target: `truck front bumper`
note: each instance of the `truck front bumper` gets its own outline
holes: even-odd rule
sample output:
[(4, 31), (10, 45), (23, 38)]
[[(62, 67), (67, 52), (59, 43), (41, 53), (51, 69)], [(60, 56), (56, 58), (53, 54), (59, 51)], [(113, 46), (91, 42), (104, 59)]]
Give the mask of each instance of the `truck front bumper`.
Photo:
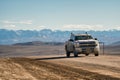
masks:
[(82, 48), (75, 48), (76, 52), (81, 53), (93, 53), (98, 51), (98, 48), (94, 47), (86, 47)]

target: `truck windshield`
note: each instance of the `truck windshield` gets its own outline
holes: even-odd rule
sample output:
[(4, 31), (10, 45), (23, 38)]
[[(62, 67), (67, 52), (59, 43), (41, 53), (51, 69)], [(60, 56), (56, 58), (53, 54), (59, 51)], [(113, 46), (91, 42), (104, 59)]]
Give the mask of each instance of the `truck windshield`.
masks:
[(82, 40), (93, 39), (93, 37), (91, 36), (75, 36), (75, 40)]

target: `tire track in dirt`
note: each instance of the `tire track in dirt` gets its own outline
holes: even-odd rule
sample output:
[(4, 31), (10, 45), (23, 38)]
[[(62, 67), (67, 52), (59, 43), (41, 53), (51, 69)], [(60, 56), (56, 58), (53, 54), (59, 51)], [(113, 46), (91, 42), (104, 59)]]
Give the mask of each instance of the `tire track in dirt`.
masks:
[(36, 78), (32, 76), (32, 75), (28, 73), (26, 69), (22, 68), (24, 67), (22, 66), (17, 63), (13, 62), (14, 61), (9, 58), (0, 58), (0, 80), (36, 80)]
[(13, 60), (14, 62), (19, 64), (24, 68), (34, 77), (39, 80), (41, 79), (42, 80), (120, 80), (119, 78), (112, 77), (107, 75), (97, 74), (99, 73), (91, 72), (86, 70), (80, 69), (65, 65), (57, 64), (45, 61), (35, 60), (36, 59), (21, 58), (12, 58), (12, 62)]
[(67, 65), (71, 66), (75, 68), (79, 68), (84, 70), (88, 70), (89, 71), (94, 72), (105, 75), (110, 75), (111, 76), (120, 78), (120, 68), (116, 67), (109, 66), (105, 65), (95, 64), (90, 63), (92, 64), (88, 63), (85, 63), (77, 61), (72, 60), (74, 61), (65, 60), (67, 61), (63, 60), (58, 60), (60, 61), (46, 61), (49, 62), (63, 65)]

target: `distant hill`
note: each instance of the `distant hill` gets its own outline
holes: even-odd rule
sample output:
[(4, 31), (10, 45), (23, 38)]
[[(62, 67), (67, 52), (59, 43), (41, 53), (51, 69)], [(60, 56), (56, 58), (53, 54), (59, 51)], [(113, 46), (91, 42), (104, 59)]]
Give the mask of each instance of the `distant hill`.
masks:
[(24, 46), (25, 45), (29, 45), (34, 46), (32, 45), (36, 46), (49, 45), (63, 45), (65, 43), (59, 42), (46, 42), (38, 41), (35, 41), (31, 42), (20, 43), (12, 44), (15, 45), (20, 45)]
[(119, 48), (120, 50), (120, 41), (116, 41), (118, 42), (114, 42), (111, 44), (107, 45), (108, 47), (113, 48)]
[(108, 53), (109, 54), (120, 54), (120, 41), (116, 41), (118, 42), (115, 42), (111, 44), (106, 46), (105, 49)]
[(119, 46), (120, 45), (120, 41), (116, 41), (118, 42), (115, 42), (109, 45), (114, 46)]
[[(30, 30), (15, 30), (17, 31), (12, 30), (0, 29), (0, 45), (5, 45), (19, 43), (31, 42), (35, 41), (50, 42), (64, 42), (68, 40), (70, 36), (71, 32), (74, 33), (82, 33), (82, 34), (86, 32), (86, 31), (81, 31), (82, 30), (74, 31), (63, 31), (57, 30), (53, 31), (49, 29), (44, 29), (39, 31), (33, 30), (34, 31)], [(105, 42), (105, 44), (110, 44), (112, 43), (120, 40), (120, 31), (118, 30), (113, 30), (111, 31), (87, 31), (87, 32), (93, 36), (93, 37), (98, 38), (99, 41), (101, 42)], [(33, 43), (28, 43), (31, 44)]]

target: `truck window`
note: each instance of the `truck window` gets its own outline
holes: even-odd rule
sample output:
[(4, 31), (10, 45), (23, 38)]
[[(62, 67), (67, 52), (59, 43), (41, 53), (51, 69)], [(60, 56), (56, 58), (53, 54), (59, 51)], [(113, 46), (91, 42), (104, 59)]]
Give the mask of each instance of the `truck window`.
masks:
[(82, 40), (93, 39), (92, 36), (75, 36), (75, 40)]

